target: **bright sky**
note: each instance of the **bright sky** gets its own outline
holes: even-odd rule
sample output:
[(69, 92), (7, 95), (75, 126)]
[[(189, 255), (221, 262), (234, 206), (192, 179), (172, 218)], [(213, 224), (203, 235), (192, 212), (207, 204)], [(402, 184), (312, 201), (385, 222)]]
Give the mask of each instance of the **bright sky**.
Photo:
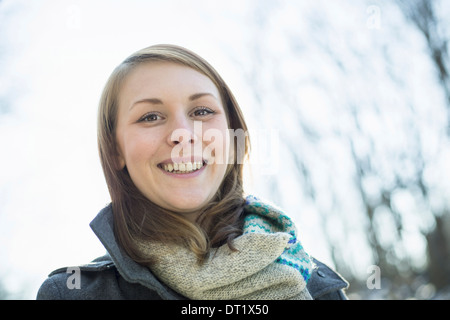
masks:
[[(33, 300), (40, 284), (53, 269), (69, 265), (85, 263), (105, 252), (88, 225), (109, 199), (97, 153), (96, 136), (96, 116), (98, 100), (105, 81), (115, 66), (131, 53), (152, 44), (172, 43), (184, 46), (200, 54), (220, 72), (235, 94), (246, 116), (261, 165), (253, 170), (254, 182), (249, 191), (271, 196), (270, 180), (276, 173), (285, 187), (278, 196), (286, 206), (296, 208), (302, 197), (296, 177), (291, 174), (292, 161), (278, 143), (280, 139), (293, 138), (306, 163), (317, 164), (311, 178), (323, 190), (336, 189), (336, 195), (346, 200), (356, 196), (346, 187), (353, 183), (347, 174), (352, 168), (348, 153), (331, 131), (349, 131), (353, 120), (344, 110), (347, 97), (369, 112), (361, 113), (361, 119), (366, 134), (381, 137), (383, 147), (398, 149), (399, 142), (408, 142), (409, 125), (419, 119), (424, 137), (424, 149), (431, 159), (437, 154), (441, 155), (426, 173), (437, 189), (436, 203), (445, 202), (439, 192), (449, 190), (448, 179), (441, 179), (441, 168), (448, 168), (450, 153), (439, 152), (441, 145), (432, 128), (442, 125), (441, 111), (437, 106), (444, 105), (439, 91), (433, 87), (422, 90), (422, 82), (432, 83), (431, 66), (424, 61), (423, 40), (413, 33), (403, 36), (402, 21), (395, 11), (384, 12), (371, 3), (356, 5), (351, 1), (337, 3), (329, 1), (280, 1), (285, 7), (281, 14), (274, 9), (277, 2), (255, 0), (243, 1), (173, 0), (169, 1), (69, 0), (0, 0), (0, 168), (0, 280), (14, 293)], [(371, 254), (359, 241), (361, 229), (351, 226), (348, 234), (337, 221), (344, 212), (334, 212), (334, 199), (326, 192), (317, 194), (317, 202), (332, 213), (326, 221), (331, 236), (342, 237), (349, 243), (349, 252), (356, 252), (363, 273)], [(325, 240), (318, 236), (321, 222), (313, 203), (306, 203), (293, 218), (303, 227), (304, 245), (326, 262), (331, 263)], [(332, 138), (319, 140), (315, 154), (300, 133), (296, 116), (278, 97), (285, 93), (292, 98), (291, 105), (301, 110), (300, 114), (311, 130)], [(408, 192), (397, 194), (398, 204), (412, 215), (412, 231), (418, 224), (427, 225), (430, 216), (414, 214), (419, 210)], [(387, 67), (392, 74), (401, 75), (409, 101), (397, 96), (399, 87), (378, 79), (386, 79), (385, 55), (393, 59)], [(354, 225), (363, 225), (355, 201), (347, 201), (344, 205), (345, 214), (355, 214)], [(424, 240), (413, 231), (409, 236), (411, 245), (423, 252)], [(414, 119), (404, 117), (409, 104), (420, 106)], [(362, 137), (360, 143), (355, 138), (357, 152), (367, 152), (369, 145)], [(375, 177), (365, 183), (376, 191), (381, 177)], [(384, 226), (390, 217), (381, 210), (377, 222)], [(291, 59), (285, 54), (293, 47), (298, 55)], [(250, 83), (261, 89), (256, 97), (249, 87)], [(339, 64), (345, 68), (349, 79), (342, 79)], [(381, 116), (375, 112), (377, 106), (387, 106)], [(324, 28), (319, 17), (331, 24)], [(265, 55), (264, 48), (270, 48), (272, 55)], [(253, 63), (255, 74), (248, 74)], [(266, 127), (257, 120), (263, 118)], [(374, 100), (379, 104), (372, 108)]]

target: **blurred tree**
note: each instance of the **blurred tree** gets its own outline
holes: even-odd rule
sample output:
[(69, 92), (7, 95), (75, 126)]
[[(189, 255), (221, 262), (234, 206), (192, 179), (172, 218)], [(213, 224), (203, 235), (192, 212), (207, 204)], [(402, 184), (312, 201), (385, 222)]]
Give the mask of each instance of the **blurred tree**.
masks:
[[(287, 130), (280, 130), (283, 145), (282, 158), (286, 168), (290, 158), (298, 172), (281, 173), (267, 181), (269, 193), (282, 201), (286, 182), (293, 178), (303, 192), (297, 199), (298, 205), (312, 204), (316, 210), (335, 265), (357, 288), (366, 289), (367, 267), (371, 264), (379, 265), (382, 274), (385, 298), (405, 298), (415, 296), (418, 288), (429, 280), (438, 291), (450, 287), (449, 215), (446, 194), (448, 186), (439, 182), (445, 168), (446, 150), (441, 146), (449, 146), (450, 108), (449, 65), (444, 21), (436, 19), (433, 5), (436, 1), (417, 0), (392, 2), (379, 0), (376, 6), (369, 2), (356, 4), (348, 2), (336, 4), (320, 2), (312, 5), (305, 2), (255, 1), (249, 11), (249, 63), (241, 66), (255, 98), (256, 107), (253, 116), (261, 123), (271, 127), (281, 123)], [(430, 56), (424, 55), (416, 34), (423, 35)], [(437, 71), (440, 86), (436, 86), (432, 79), (433, 65)], [(409, 20), (401, 20), (402, 11)], [(410, 28), (407, 21), (412, 22), (416, 29)], [(442, 104), (438, 97), (442, 94), (445, 98)], [(370, 23), (365, 19), (369, 13)]]
[(436, 8), (444, 5), (443, 0), (397, 0), (399, 6), (407, 18), (418, 28), (425, 38), (429, 50), (430, 56), (435, 65), (443, 91), (444, 91), (447, 99), (447, 134), (450, 135), (450, 65), (448, 51), (448, 34), (446, 34), (446, 29), (445, 20), (441, 20), (437, 17)]
[[(425, 39), (431, 59), (435, 65), (440, 84), (446, 98), (447, 122), (447, 136), (450, 137), (450, 64), (448, 52), (448, 46), (449, 36), (446, 23), (444, 19), (439, 19), (436, 9), (445, 5), (442, 0), (416, 0), (412, 1), (398, 0), (398, 4), (404, 14), (420, 31)], [(441, 290), (450, 286), (450, 242), (449, 227), (450, 213), (447, 207), (444, 207), (439, 210), (434, 212), (435, 221), (434, 222), (435, 226), (430, 232), (426, 233), (428, 257), (429, 258), (427, 272), (429, 278), (435, 287)], [(418, 171), (418, 185), (424, 198), (428, 199), (429, 195), (429, 189), (424, 179), (422, 166)]]

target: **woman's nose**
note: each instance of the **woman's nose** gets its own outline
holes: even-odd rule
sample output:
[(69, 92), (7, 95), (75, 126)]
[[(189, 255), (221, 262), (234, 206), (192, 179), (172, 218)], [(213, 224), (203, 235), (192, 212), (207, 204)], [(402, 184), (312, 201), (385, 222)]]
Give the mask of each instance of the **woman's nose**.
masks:
[(199, 139), (198, 134), (199, 134), (196, 130), (196, 125), (192, 120), (179, 117), (178, 119), (174, 119), (173, 124), (170, 129), (167, 137), (167, 141), (169, 145), (174, 146), (179, 144), (186, 145), (194, 145)]

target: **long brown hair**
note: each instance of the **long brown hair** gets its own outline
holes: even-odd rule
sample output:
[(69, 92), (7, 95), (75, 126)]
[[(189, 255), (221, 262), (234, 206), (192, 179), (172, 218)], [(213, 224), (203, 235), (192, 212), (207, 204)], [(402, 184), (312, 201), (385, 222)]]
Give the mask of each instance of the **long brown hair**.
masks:
[(98, 120), (98, 144), (100, 159), (111, 198), (114, 221), (115, 236), (119, 244), (132, 259), (139, 263), (150, 263), (151, 259), (142, 255), (137, 246), (136, 241), (146, 239), (186, 245), (196, 254), (200, 262), (204, 260), (211, 248), (217, 247), (226, 243), (233, 249), (232, 240), (241, 234), (241, 218), (244, 204), (243, 177), (243, 164), (249, 153), (250, 144), (248, 134), (245, 135), (245, 143), (232, 143), (234, 160), (228, 164), (225, 176), (215, 196), (211, 201), (202, 208), (196, 223), (190, 222), (181, 215), (158, 206), (145, 197), (137, 188), (132, 181), (126, 167), (119, 168), (116, 134), (118, 107), (118, 98), (123, 81), (132, 70), (142, 63), (154, 61), (169, 61), (187, 66), (209, 77), (219, 90), (227, 117), (229, 129), (248, 131), (241, 109), (229, 88), (214, 68), (200, 56), (182, 47), (171, 45), (155, 45), (140, 50), (130, 56), (114, 69), (105, 86), (99, 103)]

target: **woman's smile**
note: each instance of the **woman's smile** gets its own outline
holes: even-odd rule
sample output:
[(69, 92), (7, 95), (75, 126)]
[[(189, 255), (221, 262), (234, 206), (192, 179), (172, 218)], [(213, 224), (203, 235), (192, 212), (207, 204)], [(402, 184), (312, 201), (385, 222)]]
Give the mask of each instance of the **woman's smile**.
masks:
[(201, 158), (193, 159), (174, 159), (170, 158), (158, 164), (157, 167), (164, 173), (171, 177), (180, 178), (192, 178), (197, 176), (206, 169), (207, 161)]
[(206, 165), (202, 162), (193, 162), (195, 163), (187, 162), (189, 163), (184, 163), (176, 164), (178, 163), (164, 165), (159, 167), (163, 173), (171, 177), (180, 178), (192, 178), (196, 177), (200, 174), (206, 169)]

